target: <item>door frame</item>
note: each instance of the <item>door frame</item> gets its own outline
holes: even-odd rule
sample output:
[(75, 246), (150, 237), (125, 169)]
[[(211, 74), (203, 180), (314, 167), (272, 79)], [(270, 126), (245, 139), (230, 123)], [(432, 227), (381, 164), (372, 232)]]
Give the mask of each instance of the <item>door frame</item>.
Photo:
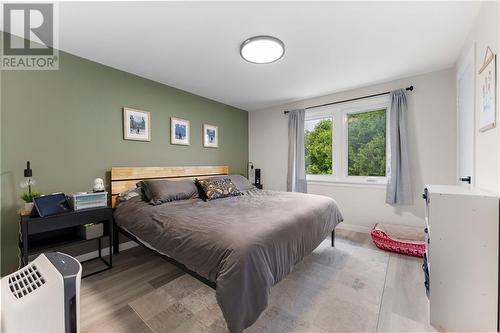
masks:
[(460, 128), (459, 123), (459, 81), (470, 64), (472, 66), (473, 74), (473, 137), (472, 135), (473, 140), (472, 144), (473, 148), (473, 158), (472, 165), (473, 171), (471, 177), (471, 185), (475, 185), (476, 175), (476, 135), (475, 137), (476, 129), (476, 68), (475, 59), (476, 43), (474, 42), (463, 59), (465, 60), (461, 63), (456, 72), (455, 82), (456, 90), (456, 161), (456, 180), (457, 185), (461, 176), (459, 173), (460, 169), (459, 164), (460, 166), (459, 153), (460, 149), (459, 144), (460, 143), (459, 138), (460, 133), (459, 132)]

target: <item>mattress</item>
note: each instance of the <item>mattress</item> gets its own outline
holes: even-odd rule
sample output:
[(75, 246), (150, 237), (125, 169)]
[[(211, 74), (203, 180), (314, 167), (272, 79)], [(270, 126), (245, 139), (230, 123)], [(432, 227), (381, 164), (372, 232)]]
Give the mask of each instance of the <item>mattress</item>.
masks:
[(199, 199), (183, 200), (155, 206), (149, 204), (137, 196), (119, 205), (114, 214), (115, 222), (126, 231), (151, 248), (176, 260), (203, 277), (216, 283), (216, 298), (226, 320), (230, 332), (240, 332), (254, 323), (266, 307), (271, 287), (280, 281), (292, 271), (294, 266), (317, 247), (343, 219), (335, 201), (327, 197), (308, 194), (259, 190), (246, 191), (242, 196), (219, 199), (206, 202)]

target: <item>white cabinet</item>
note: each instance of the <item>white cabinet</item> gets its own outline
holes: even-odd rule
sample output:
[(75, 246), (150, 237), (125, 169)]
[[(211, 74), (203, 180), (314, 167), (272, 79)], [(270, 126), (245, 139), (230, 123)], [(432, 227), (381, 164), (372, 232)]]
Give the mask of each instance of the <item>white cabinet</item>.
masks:
[(473, 188), (460, 186), (446, 186), (428, 185), (423, 196), (426, 200), (426, 220), (429, 240), (426, 254), (428, 259), (430, 290), (430, 323), (436, 328), (448, 331), (497, 331), (498, 311), (499, 237), (499, 196)]

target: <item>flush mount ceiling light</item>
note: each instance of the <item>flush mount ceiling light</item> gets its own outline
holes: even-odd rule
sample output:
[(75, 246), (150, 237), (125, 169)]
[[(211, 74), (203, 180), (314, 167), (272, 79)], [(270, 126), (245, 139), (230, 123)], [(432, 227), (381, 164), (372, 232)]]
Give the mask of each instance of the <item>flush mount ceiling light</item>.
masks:
[(246, 40), (241, 44), (240, 51), (242, 58), (249, 62), (259, 64), (265, 64), (274, 62), (280, 59), (283, 55), (285, 51), (284, 43), (280, 40), (274, 37), (270, 36), (256, 36), (250, 38)]

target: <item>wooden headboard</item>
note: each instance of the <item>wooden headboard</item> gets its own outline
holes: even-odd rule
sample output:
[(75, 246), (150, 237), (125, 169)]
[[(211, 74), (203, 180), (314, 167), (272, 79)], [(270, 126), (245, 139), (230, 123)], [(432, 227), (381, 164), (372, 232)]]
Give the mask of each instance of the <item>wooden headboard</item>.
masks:
[(113, 208), (115, 208), (118, 194), (125, 191), (136, 187), (136, 183), (141, 180), (154, 179), (185, 179), (204, 178), (219, 175), (229, 175), (229, 166), (190, 166), (188, 167), (113, 167), (111, 170), (111, 203)]

